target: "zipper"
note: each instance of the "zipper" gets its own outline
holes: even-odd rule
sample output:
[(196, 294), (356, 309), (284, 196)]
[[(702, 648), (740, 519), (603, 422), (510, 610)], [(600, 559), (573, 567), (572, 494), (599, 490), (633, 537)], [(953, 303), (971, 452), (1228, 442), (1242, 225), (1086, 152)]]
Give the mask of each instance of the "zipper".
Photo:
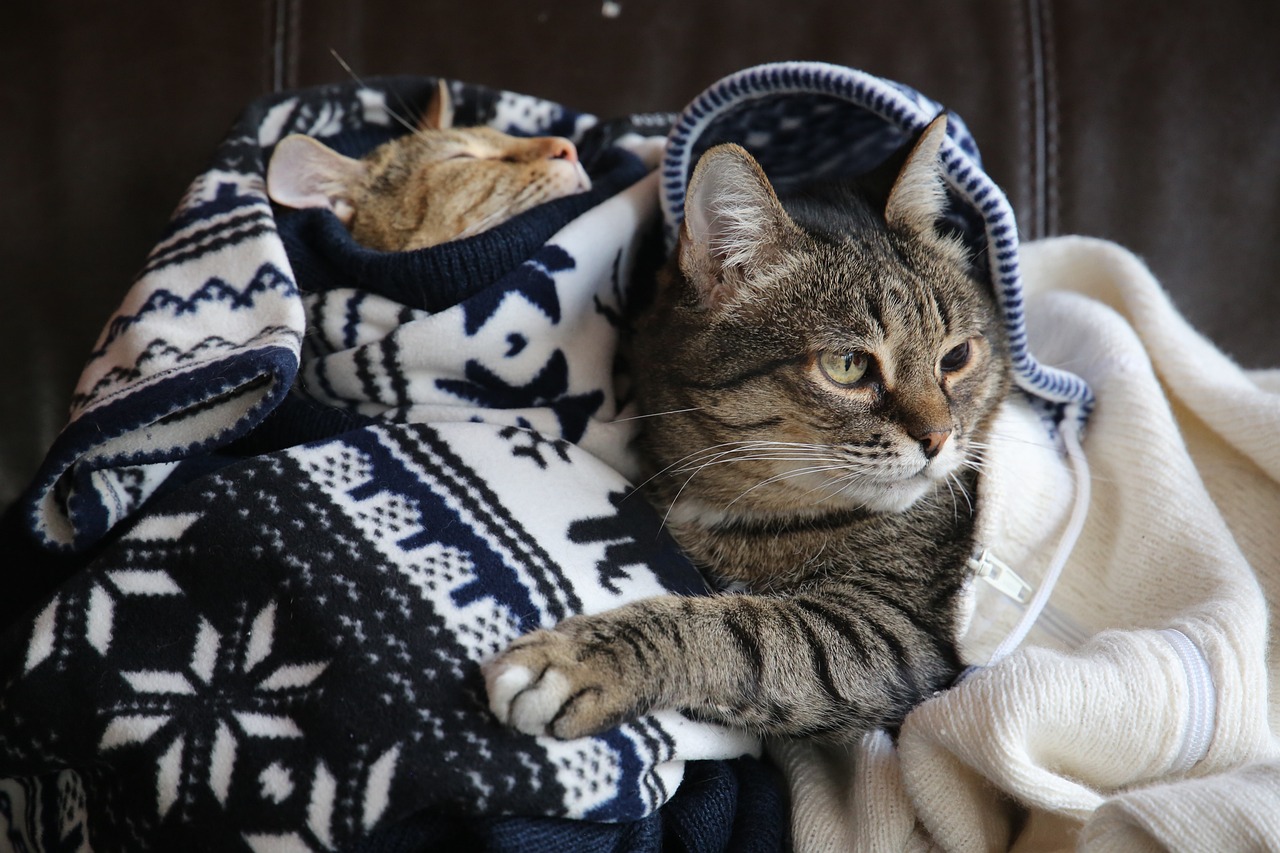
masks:
[(1216, 727), (1216, 688), (1208, 661), (1199, 647), (1182, 631), (1170, 628), (1157, 631), (1173, 648), (1184, 668), (1188, 690), (1188, 707), (1182, 742), (1170, 772), (1179, 774), (1188, 772), (1208, 754)]
[[(1017, 604), (1024, 607), (1030, 600), (1035, 588), (1017, 573), (1010, 565), (999, 558), (988, 548), (984, 547), (974, 556), (969, 558), (967, 564), (976, 576)], [(1047, 603), (1039, 615), (1036, 625), (1038, 629), (1071, 647), (1082, 645), (1089, 638), (1089, 633), (1065, 613)]]
[(975, 557), (970, 557), (967, 564), (977, 578), (981, 579), (1020, 605), (1025, 605), (1030, 599), (1033, 587), (1014, 571), (1010, 566), (999, 559), (986, 547)]

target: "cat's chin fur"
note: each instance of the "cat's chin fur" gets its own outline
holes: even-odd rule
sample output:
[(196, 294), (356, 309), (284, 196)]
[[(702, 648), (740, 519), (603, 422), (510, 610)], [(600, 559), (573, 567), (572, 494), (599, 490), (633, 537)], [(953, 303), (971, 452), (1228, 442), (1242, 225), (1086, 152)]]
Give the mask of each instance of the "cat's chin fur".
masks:
[[(903, 513), (935, 489), (946, 478), (923, 469), (919, 474), (891, 483), (868, 482), (846, 487), (837, 495), (812, 505), (812, 515), (818, 516), (836, 509), (861, 509), (871, 513)], [(708, 528), (734, 523), (767, 521), (777, 514), (744, 507), (726, 507), (691, 497), (683, 497), (672, 506), (666, 517), (667, 524), (677, 527), (690, 526)], [(786, 513), (792, 518), (804, 518), (804, 509), (793, 506)]]
[(900, 513), (906, 511), (934, 488), (937, 482), (925, 472), (921, 473), (909, 478), (892, 483), (881, 483), (869, 484), (861, 488), (846, 488), (841, 495), (854, 505), (875, 513)]

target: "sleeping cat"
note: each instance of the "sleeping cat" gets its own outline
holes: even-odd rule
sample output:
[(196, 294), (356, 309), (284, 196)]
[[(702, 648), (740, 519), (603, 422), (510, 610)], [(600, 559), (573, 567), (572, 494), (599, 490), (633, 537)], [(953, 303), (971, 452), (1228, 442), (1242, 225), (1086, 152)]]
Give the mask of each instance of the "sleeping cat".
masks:
[(654, 709), (673, 708), (771, 736), (849, 738), (873, 727), (895, 725), (916, 704), (951, 683), (960, 666), (954, 646), (972, 541), (976, 465), (984, 428), (1009, 387), (1010, 371), (1000, 315), (987, 288), (972, 277), (962, 245), (934, 228), (945, 204), (937, 157), (945, 130), (945, 117), (934, 120), (907, 155), (884, 202), (873, 205), (861, 190), (830, 185), (781, 202), (758, 164), (737, 145), (719, 145), (702, 156), (689, 183), (679, 251), (630, 347), (637, 398), (647, 414), (639, 446), (652, 475), (643, 488), (681, 547), (718, 584), (736, 592), (698, 597), (658, 596), (528, 634), (483, 666), (490, 705), (498, 719), (524, 732), (570, 738), (591, 734)]
[(271, 200), (290, 208), (328, 208), (347, 226), (356, 242), (381, 251), (414, 250), (473, 235), (496, 226), (541, 203), (591, 189), (591, 183), (570, 140), (558, 137), (515, 137), (487, 127), (452, 128), (453, 111), (448, 86), (441, 80), (416, 130), (381, 145), (360, 160), (344, 156), (311, 137), (295, 133), (278, 142), (268, 166), (267, 187)]

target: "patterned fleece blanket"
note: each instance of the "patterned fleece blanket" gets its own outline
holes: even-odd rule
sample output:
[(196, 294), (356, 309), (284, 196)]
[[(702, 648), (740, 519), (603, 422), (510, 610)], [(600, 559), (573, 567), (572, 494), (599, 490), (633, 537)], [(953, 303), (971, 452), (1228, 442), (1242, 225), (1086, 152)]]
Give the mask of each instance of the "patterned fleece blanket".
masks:
[[(778, 849), (787, 835), (784, 803), (755, 738), (666, 711), (577, 742), (528, 737), (501, 727), (488, 715), (477, 663), (523, 632), (654, 593), (702, 594), (707, 589), (634, 489), (624, 365), (614, 347), (663, 252), (662, 219), (672, 233), (695, 151), (724, 137), (746, 142), (783, 181), (803, 146), (809, 177), (866, 170), (940, 110), (901, 86), (829, 66), (790, 65), (725, 81), (678, 117), (651, 114), (606, 122), (536, 98), (452, 83), (458, 122), (575, 139), (594, 189), (532, 210), (494, 231), (424, 251), (389, 255), (360, 248), (328, 212), (272, 210), (262, 180), (273, 144), (289, 132), (309, 133), (354, 156), (399, 132), (393, 116), (418, 114), (435, 80), (395, 78), (288, 93), (252, 104), (178, 206), (168, 230), (101, 334), (75, 392), (70, 420), (5, 527), (12, 585), (0, 641), (0, 836), (16, 849), (242, 849), (255, 850), (410, 849), (466, 839), (496, 849), (657, 849), (675, 833), (687, 849)], [(957, 228), (985, 255), (1009, 320), (1022, 385), (1052, 407), (1088, 401), (1082, 384), (1038, 367), (1023, 346), (1013, 224), (1002, 195), (989, 189), (963, 124), (952, 121), (948, 157)]]

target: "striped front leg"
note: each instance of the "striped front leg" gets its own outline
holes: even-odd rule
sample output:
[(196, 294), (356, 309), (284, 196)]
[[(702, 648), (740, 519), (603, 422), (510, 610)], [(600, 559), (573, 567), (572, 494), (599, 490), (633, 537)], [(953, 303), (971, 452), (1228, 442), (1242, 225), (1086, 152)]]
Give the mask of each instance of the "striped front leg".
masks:
[(949, 621), (927, 619), (910, 605), (887, 600), (866, 590), (844, 588), (782, 598), (747, 595), (651, 598), (597, 615), (572, 617), (554, 628), (526, 635), (483, 667), (491, 708), (500, 721), (529, 734), (571, 738), (593, 734), (657, 708), (675, 708), (753, 731), (789, 737), (828, 736), (898, 723), (912, 706), (949, 683), (957, 669)]

